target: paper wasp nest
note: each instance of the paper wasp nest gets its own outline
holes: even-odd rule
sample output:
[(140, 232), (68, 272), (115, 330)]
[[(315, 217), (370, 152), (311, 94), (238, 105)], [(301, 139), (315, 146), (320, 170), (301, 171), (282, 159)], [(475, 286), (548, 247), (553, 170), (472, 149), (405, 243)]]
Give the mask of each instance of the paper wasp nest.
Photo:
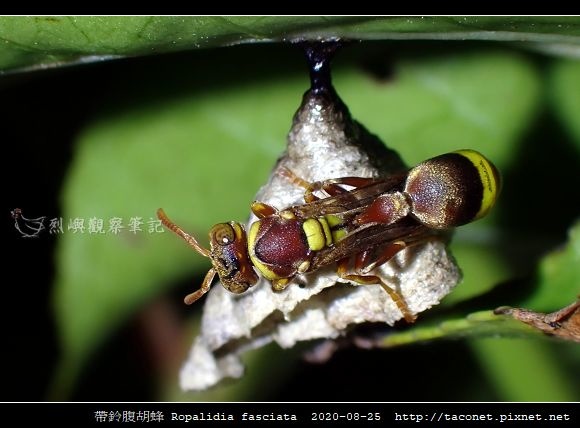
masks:
[[(210, 387), (227, 377), (241, 377), (244, 370), (240, 357), (242, 353), (274, 341), (284, 348), (290, 348), (300, 341), (335, 338), (344, 334), (347, 329), (364, 322), (383, 322), (392, 326), (403, 315), (380, 285), (367, 286), (353, 285), (338, 280), (335, 266), (329, 266), (296, 279), (281, 293), (272, 292), (270, 283), (264, 279), (241, 295), (235, 295), (216, 284), (207, 295), (203, 313), (201, 330), (180, 373), (180, 386), (186, 390), (202, 390)], [(313, 79), (313, 88), (305, 94), (301, 105), (295, 116), (288, 136), (287, 149), (274, 169), (269, 181), (257, 194), (255, 199), (269, 204), (279, 209), (304, 202), (304, 190), (275, 172), (281, 167), (286, 167), (308, 182), (343, 176), (375, 177), (386, 175), (405, 168), (399, 156), (352, 119), (346, 107), (331, 87), (329, 74), (327, 86), (319, 87)], [(460, 281), (460, 273), (443, 242), (432, 241), (403, 251), (392, 260), (378, 269), (380, 275), (398, 288), (412, 313), (417, 314), (437, 304)], [(248, 226), (257, 218), (251, 217)]]

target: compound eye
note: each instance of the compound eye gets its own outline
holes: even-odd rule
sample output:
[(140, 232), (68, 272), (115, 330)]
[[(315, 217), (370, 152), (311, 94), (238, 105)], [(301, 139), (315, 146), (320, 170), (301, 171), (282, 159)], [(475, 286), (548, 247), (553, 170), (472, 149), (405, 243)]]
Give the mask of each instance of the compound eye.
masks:
[(223, 246), (227, 246), (231, 244), (235, 241), (235, 234), (234, 230), (230, 224), (226, 223), (221, 223), (212, 227), (210, 234), (212, 242), (218, 245)]

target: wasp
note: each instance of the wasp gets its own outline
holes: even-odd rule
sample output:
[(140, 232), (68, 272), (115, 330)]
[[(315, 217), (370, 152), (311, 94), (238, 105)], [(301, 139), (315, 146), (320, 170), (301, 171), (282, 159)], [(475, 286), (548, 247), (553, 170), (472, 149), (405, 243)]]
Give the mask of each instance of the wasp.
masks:
[(363, 285), (380, 285), (397, 305), (407, 322), (413, 322), (415, 318), (410, 312), (402, 297), (381, 278), (370, 273), (405, 248), (422, 243), (441, 235), (443, 231), (472, 222), (486, 215), (494, 205), (499, 193), (500, 177), (497, 168), (481, 154), (473, 150), (461, 150), (429, 159), (406, 171), (383, 178), (341, 177), (311, 183), (302, 179), (286, 168), (280, 173), (295, 184), (304, 188), (304, 203), (279, 210), (265, 203), (256, 201), (251, 204), (251, 210), (257, 217), (247, 232), (242, 224), (233, 221), (214, 225), (209, 232), (210, 249), (203, 248), (195, 238), (171, 221), (161, 208), (157, 213), (163, 224), (184, 239), (195, 251), (211, 260), (213, 266), (206, 275), (200, 288), (185, 298), (185, 303), (192, 304), (208, 291), (216, 273), (226, 289), (233, 293), (243, 293), (259, 281), (258, 273), (270, 282), (274, 291), (280, 292), (286, 288), (297, 275), (311, 272), (336, 262), (338, 277)]

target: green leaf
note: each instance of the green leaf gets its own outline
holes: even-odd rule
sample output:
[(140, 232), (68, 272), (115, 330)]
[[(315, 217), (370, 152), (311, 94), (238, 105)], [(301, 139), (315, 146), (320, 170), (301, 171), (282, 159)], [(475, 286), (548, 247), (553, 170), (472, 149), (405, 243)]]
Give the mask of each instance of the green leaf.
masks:
[(554, 357), (553, 350), (547, 345), (556, 344), (562, 348), (567, 347), (572, 351), (574, 345), (562, 342), (558, 343), (555, 338), (553, 344), (546, 340), (539, 340), (544, 336), (538, 330), (512, 318), (495, 315), (492, 311), (482, 311), (470, 314), (463, 318), (453, 319), (437, 323), (419, 324), (405, 331), (391, 332), (376, 342), (376, 347), (385, 348), (414, 344), (440, 339), (468, 339), (483, 369), (492, 380), (499, 396), (506, 401), (574, 401), (576, 396), (573, 382)]
[(527, 337), (542, 337), (538, 331), (527, 325), (513, 319), (496, 315), (491, 311), (483, 311), (470, 314), (463, 318), (453, 319), (433, 324), (425, 324), (414, 326), (408, 330), (400, 332), (394, 332), (386, 335), (377, 342), (378, 346), (382, 348), (386, 348), (417, 343), (439, 339), (443, 338), (448, 339), (484, 337), (492, 335), (497, 335)]
[(451, 242), (450, 248), (462, 271), (463, 278), (459, 285), (444, 300), (442, 304), (446, 306), (451, 306), (459, 302), (464, 301), (477, 296), (480, 296), (491, 290), (498, 284), (510, 278), (513, 273), (507, 263), (498, 253), (490, 243), (486, 242), (478, 242), (472, 234), (458, 232), (456, 238)]
[(509, 401), (574, 401), (576, 396), (574, 380), (565, 372), (565, 365), (558, 364), (558, 359), (554, 354), (556, 349), (573, 352), (578, 350), (574, 344), (554, 339), (552, 343), (547, 340), (540, 340), (544, 335), (536, 329), (510, 317), (498, 316), (489, 310), (470, 314), (463, 318), (452, 319), (437, 323), (418, 324), (405, 331), (387, 334), (375, 343), (377, 347), (386, 348), (414, 344), (441, 339), (468, 339), (480, 364), (492, 382), (502, 400)]
[(558, 362), (557, 349), (561, 352), (569, 348), (574, 351), (572, 344), (560, 344), (559, 348), (549, 347), (548, 341), (532, 340), (509, 340), (498, 338), (484, 338), (471, 341), (471, 345), (475, 352), (483, 369), (496, 387), (498, 393), (503, 401), (542, 402), (542, 401), (571, 402), (576, 401), (577, 397), (574, 372), (567, 373)]
[[(375, 79), (366, 79), (350, 86), (345, 80), (353, 80), (361, 73), (357, 69), (336, 76), (334, 80), (339, 93), (355, 117), (384, 140), (386, 144), (396, 147), (410, 165), (441, 153), (469, 147), (479, 150), (492, 160), (501, 170), (509, 165), (517, 155), (511, 145), (522, 133), (536, 110), (539, 99), (539, 78), (530, 61), (516, 53), (509, 54), (491, 50), (477, 50), (464, 53), (433, 56), (429, 55), (422, 59), (400, 60), (395, 66), (395, 76), (393, 81), (382, 82)], [(510, 99), (509, 103), (501, 102), (499, 98)]]
[[(72, 166), (63, 190), (63, 214), (66, 229), (69, 219), (103, 219), (106, 228), (111, 217), (123, 218), (125, 228), (121, 234), (81, 234), (66, 230), (58, 245), (55, 302), (57, 320), (63, 343), (63, 357), (55, 387), (62, 397), (93, 352), (117, 326), (147, 300), (167, 289), (178, 279), (197, 271), (200, 276), (211, 264), (171, 233), (148, 233), (148, 222), (162, 206), (171, 218), (206, 244), (206, 232), (214, 222), (245, 219), (249, 212), (249, 203), (283, 149), (291, 118), (308, 83), (301, 62), (298, 73), (265, 48), (241, 51), (241, 58), (228, 55), (201, 62), (183, 75), (166, 67), (150, 76), (136, 77), (120, 86), (110, 101), (115, 113), (103, 114), (80, 135)], [(356, 118), (412, 162), (450, 150), (467, 147), (483, 151), (501, 166), (509, 165), (515, 155), (511, 149), (534, 112), (538, 94), (538, 77), (529, 61), (506, 52), (482, 51), (442, 55), (438, 58), (403, 60), (393, 83), (385, 84), (352, 67), (335, 68), (336, 86)], [(129, 232), (129, 218), (142, 217), (144, 231)], [(181, 91), (157, 91), (157, 82), (172, 82)], [(238, 82), (229, 74), (221, 75), (213, 70), (229, 70), (236, 63)], [(522, 94), (515, 102), (505, 103), (506, 91)], [(259, 80), (243, 79), (239, 76), (260, 76), (267, 70), (271, 78)], [(128, 105), (120, 101), (138, 98), (138, 103)]]
[(539, 265), (537, 276), (536, 287), (533, 294), (523, 302), (521, 303), (521, 307), (535, 311), (548, 312), (554, 311), (563, 307), (574, 301), (580, 292), (580, 219), (571, 228), (569, 234), (569, 239), (565, 246), (552, 252), (542, 259)]
[(540, 42), (560, 47), (565, 46), (571, 55), (578, 55), (580, 44), (580, 21), (575, 17), (344, 17), (172, 17), (157, 17), (137, 16), (133, 17), (49, 16), (25, 17), (0, 17), (0, 71), (23, 67), (42, 68), (76, 62), (87, 62), (122, 57), (263, 41), (277, 41), (310, 38), (337, 37), (366, 40), (389, 39), (483, 40), (530, 42)]
[(553, 102), (556, 112), (561, 121), (573, 138), (577, 155), (580, 160), (580, 97), (576, 94), (580, 93), (580, 61), (557, 61), (552, 68), (551, 78)]
[[(106, 228), (113, 217), (122, 218), (125, 229), (119, 234), (74, 234), (67, 231), (59, 244), (56, 310), (65, 350), (62, 370), (73, 373), (97, 345), (138, 306), (167, 286), (170, 277), (177, 278), (194, 269), (210, 269), (210, 262), (191, 250), (171, 233), (148, 233), (149, 221), (155, 219), (156, 208), (163, 207), (174, 220), (197, 236), (204, 246), (206, 232), (212, 224), (220, 220), (244, 220), (248, 215), (248, 205), (256, 189), (265, 181), (278, 153), (283, 150), (284, 136), (297, 97), (287, 95), (301, 92), (300, 85), (285, 81), (286, 89), (264, 83), (258, 87), (238, 88), (212, 96), (201, 96), (173, 100), (129, 111), (117, 118), (105, 119), (89, 128), (79, 139), (79, 144), (63, 195), (64, 221), (76, 218), (103, 220)], [(142, 231), (129, 232), (131, 217), (143, 218)], [(263, 120), (268, 123), (267, 132), (259, 131)], [(271, 105), (278, 106), (273, 115)]]
[[(578, 287), (580, 283), (580, 222), (571, 227), (569, 240), (565, 246), (545, 256), (540, 262), (533, 292), (524, 299), (518, 306), (536, 311), (555, 311), (573, 302), (580, 291)], [(541, 336), (540, 332), (514, 319), (494, 315), (492, 311), (484, 311), (467, 315), (463, 318), (448, 320), (432, 325), (417, 325), (404, 332), (389, 334), (381, 341), (382, 347), (388, 347), (441, 338), (474, 337), (489, 335), (512, 336)], [(464, 259), (459, 264), (464, 271), (473, 272), (477, 279), (471, 278), (459, 287), (470, 289), (459, 293), (455, 291), (446, 299), (445, 304), (454, 303), (488, 291), (483, 285), (491, 285), (497, 283), (506, 272), (493, 257), (493, 253), (481, 246), (468, 248), (465, 244), (460, 244), (459, 252)], [(470, 255), (465, 253), (472, 250)]]

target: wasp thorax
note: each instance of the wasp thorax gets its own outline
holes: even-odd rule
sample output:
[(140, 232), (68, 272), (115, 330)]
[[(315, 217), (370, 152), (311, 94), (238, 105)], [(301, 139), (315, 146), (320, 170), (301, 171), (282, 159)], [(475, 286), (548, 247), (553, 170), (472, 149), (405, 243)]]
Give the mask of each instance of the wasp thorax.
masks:
[(246, 234), (245, 230), (241, 224), (234, 222), (221, 223), (212, 227), (209, 234), (211, 247), (210, 256), (212, 263), (220, 278), (222, 285), (229, 291), (237, 294), (242, 293), (258, 281), (258, 277), (253, 269), (248, 255)]
[(498, 194), (500, 181), (498, 172), (494, 165), (479, 153), (471, 150), (463, 150), (438, 156), (421, 163), (409, 171), (405, 186), (405, 190), (411, 201), (411, 214), (426, 226), (433, 228), (448, 228), (462, 225), (482, 217), (493, 207)]

